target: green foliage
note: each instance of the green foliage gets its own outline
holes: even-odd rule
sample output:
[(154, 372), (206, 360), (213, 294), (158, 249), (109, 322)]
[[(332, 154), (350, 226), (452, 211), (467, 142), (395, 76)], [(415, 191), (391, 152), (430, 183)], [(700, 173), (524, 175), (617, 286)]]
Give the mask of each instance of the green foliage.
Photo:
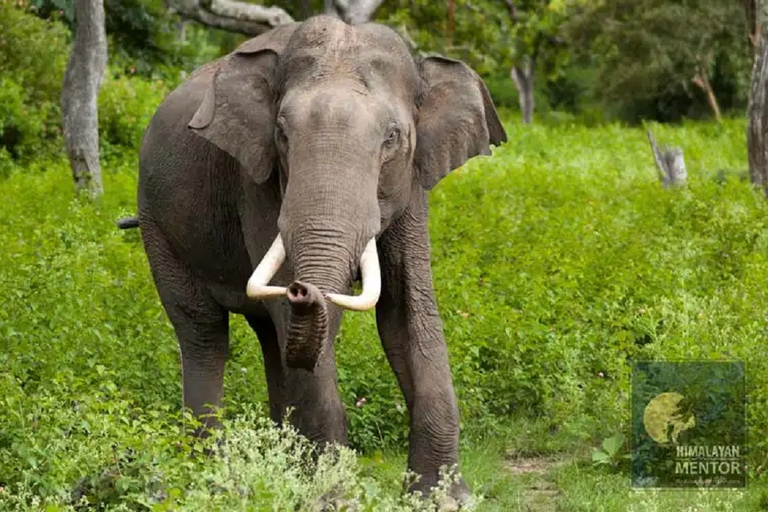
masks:
[[(611, 125), (590, 129), (565, 123), (553, 126), (508, 125), (510, 141), (491, 159), (480, 159), (451, 174), (432, 194), (433, 271), (462, 415), (463, 445), (501, 436), (524, 449), (528, 429), (501, 430), (505, 424), (526, 425), (535, 417), (540, 433), (527, 449), (568, 449), (561, 440), (594, 444), (627, 427), (630, 361), (644, 359), (740, 359), (749, 361), (750, 466), (764, 463), (766, 450), (768, 363), (763, 347), (765, 283), (768, 278), (768, 204), (739, 176), (746, 165), (743, 120), (654, 128), (657, 139), (684, 147), (689, 174), (687, 189), (664, 192), (657, 181), (644, 131)], [(243, 319), (233, 319), (231, 353), (225, 377), (227, 434), (222, 457), (207, 458), (182, 432), (190, 426), (180, 416), (181, 388), (175, 337), (157, 298), (137, 231), (115, 230), (113, 219), (135, 211), (135, 151), (106, 161), (105, 196), (98, 204), (72, 199), (68, 164), (60, 162), (44, 171), (33, 163), (1, 183), (0, 282), (5, 293), (0, 315), (0, 382), (0, 509), (65, 510), (84, 498), (92, 508), (177, 510), (240, 509), (253, 497), (306, 510), (331, 488), (343, 499), (358, 500), (366, 511), (405, 505), (389, 494), (402, 477), (402, 468), (382, 481), (366, 467), (358, 468), (348, 451), (328, 454), (318, 475), (305, 446), (287, 431), (264, 426), (266, 388), (259, 346)], [(348, 412), (352, 445), (378, 459), (377, 450), (402, 450), (406, 446), (408, 417), (404, 402), (379, 343), (372, 314), (347, 314), (337, 342), (340, 389)], [(595, 487), (596, 476), (570, 467), (562, 478), (563, 488), (585, 497), (566, 509), (600, 510), (580, 481)], [(626, 504), (626, 482), (602, 471), (613, 500)], [(491, 495), (507, 488), (506, 479), (479, 487)], [(159, 88), (137, 96), (160, 97)], [(128, 88), (133, 78), (112, 87)]]
[(592, 461), (596, 466), (608, 466), (616, 469), (622, 461), (623, 462), (630, 458), (630, 454), (622, 453), (626, 441), (626, 437), (623, 433), (618, 433), (603, 440), (599, 449), (593, 448)]
[(682, 0), (608, 0), (589, 4), (573, 13), (564, 30), (568, 42), (585, 64), (598, 70), (599, 74), (593, 85), (592, 95), (603, 102), (603, 106), (630, 122), (650, 117), (659, 120), (678, 120), (684, 117), (705, 117), (708, 113), (706, 94), (692, 82), (695, 75), (701, 71), (709, 79), (719, 102), (724, 109), (740, 109), (746, 106), (752, 57), (744, 27), (744, 13), (739, 3), (707, 0), (692, 3)]
[(52, 104), (47, 102), (38, 103), (32, 100), (24, 87), (9, 78), (3, 77), (0, 80), (0, 147), (7, 151), (8, 155), (16, 159), (24, 158), (28, 161), (41, 147), (42, 139), (47, 137), (46, 128), (50, 128), (47, 124), (54, 109)]
[(41, 20), (17, 7), (15, 2), (0, 1), (0, 152), (6, 156), (0, 156), (0, 176), (8, 173), (7, 157), (28, 162), (33, 155), (39, 157), (44, 153), (56, 152), (48, 143), (57, 138), (60, 132), (59, 98), (69, 47), (67, 30), (58, 22)]
[[(110, 62), (116, 69), (132, 69), (142, 75), (151, 77), (159, 74), (163, 77), (169, 66), (180, 66), (192, 55), (191, 49), (177, 40), (175, 23), (179, 21), (173, 17), (162, 0), (105, 0), (105, 26), (109, 39)], [(75, 0), (23, 0), (20, 5), (29, 4), (29, 10), (41, 18), (61, 20), (73, 32), (75, 25)]]
[[(629, 361), (644, 358), (749, 358), (758, 369), (767, 365), (758, 355), (760, 305), (764, 292), (756, 275), (768, 269), (763, 253), (766, 206), (748, 185), (735, 178), (745, 164), (742, 121), (719, 128), (707, 125), (690, 126), (678, 131), (662, 127), (657, 137), (685, 148), (691, 183), (687, 190), (663, 194), (657, 181), (644, 132), (611, 126), (591, 130), (569, 124), (529, 129), (511, 126), (509, 143), (491, 160), (475, 162), (454, 173), (432, 193), (433, 270), (466, 432), (475, 436), (493, 432), (499, 419), (522, 414), (545, 418), (552, 429), (571, 429), (584, 438), (609, 435), (626, 425)], [(352, 430), (351, 440), (366, 451), (376, 447), (375, 441), (399, 438), (398, 447), (406, 443), (397, 411), (404, 406), (383, 355), (370, 353), (370, 344), (376, 344), (373, 319), (357, 316), (345, 320), (339, 343), (340, 379), (352, 422), (368, 418), (368, 428)], [(716, 177), (720, 169), (728, 169), (725, 181)], [(768, 421), (754, 408), (755, 421)], [(363, 396), (368, 401), (360, 407), (352, 407)], [(577, 418), (601, 419), (594, 424)]]
[(42, 20), (17, 7), (17, 2), (2, 0), (0, 4), (0, 75), (13, 78), (15, 82), (24, 87), (31, 101), (58, 103), (64, 72), (69, 52), (69, 35), (65, 26), (58, 22)]
[[(59, 103), (64, 71), (70, 50), (68, 30), (60, 21), (40, 19), (11, 2), (1, 2), (0, 7), (0, 176), (7, 176), (14, 167), (13, 162), (29, 163), (31, 159), (56, 155), (63, 147), (61, 139), (61, 120)], [(149, 79), (133, 66), (140, 66), (134, 60), (127, 73), (117, 71), (121, 66), (112, 64), (108, 69), (99, 96), (100, 135), (102, 147), (121, 146), (138, 149), (144, 129), (155, 110), (167, 93), (184, 75), (177, 69), (155, 65), (155, 74), (170, 76), (170, 81), (161, 78)], [(197, 32), (191, 30), (192, 35), (190, 46), (198, 45), (201, 58), (209, 60), (218, 56), (218, 48), (204, 45)]]
[(99, 106), (99, 128), (102, 144), (108, 144), (124, 146), (138, 151), (145, 129), (158, 106), (170, 91), (168, 85), (162, 80), (156, 80), (150, 81), (142, 77), (125, 75), (121, 76), (107, 76), (101, 88), (98, 100)]

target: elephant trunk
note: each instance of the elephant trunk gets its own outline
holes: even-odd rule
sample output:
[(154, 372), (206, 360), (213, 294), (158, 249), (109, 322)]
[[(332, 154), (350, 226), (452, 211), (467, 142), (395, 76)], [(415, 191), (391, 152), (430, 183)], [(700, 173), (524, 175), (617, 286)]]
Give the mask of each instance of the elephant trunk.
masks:
[(328, 335), (328, 314), (325, 300), (319, 289), (312, 284), (296, 281), (288, 287), (286, 295), (291, 306), (291, 316), (288, 331), (288, 340), (286, 348), (286, 366), (293, 368), (302, 368), (309, 371), (313, 370), (321, 354)]
[[(327, 136), (309, 137), (290, 150), (287, 158), (290, 171), (285, 187), (278, 225), (283, 250), (268, 254), (273, 263), (283, 259), (290, 262), (294, 281), (284, 293), (291, 307), (288, 323), (285, 356), (286, 366), (313, 370), (328, 343), (332, 343), (336, 333), (330, 331), (342, 309), (363, 310), (372, 308), (378, 299), (381, 281), (374, 237), (380, 228), (380, 214), (377, 197), (377, 174), (370, 170), (372, 163), (369, 158), (354, 149), (345, 137)], [(278, 287), (269, 286), (268, 278), (272, 278), (269, 261), (254, 274), (259, 282), (249, 283), (250, 289), (258, 293), (248, 295), (254, 298), (278, 297)], [(364, 273), (364, 292), (358, 297), (348, 296), (350, 285), (359, 270)]]
[(340, 311), (330, 307), (328, 296), (331, 292), (346, 293), (350, 286), (352, 268), (355, 264), (351, 229), (344, 227), (330, 227), (330, 222), (302, 222), (299, 226), (286, 232), (286, 237), (295, 281), (289, 286), (286, 296), (291, 307), (287, 333), (285, 362), (288, 367), (303, 368), (312, 372), (328, 343), (332, 343), (335, 333), (328, 332), (329, 316), (339, 315)]
[(285, 296), (291, 306), (291, 313), (286, 350), (286, 364), (293, 368), (303, 368), (310, 371), (314, 368), (321, 354), (328, 335), (328, 315), (326, 299), (344, 309), (362, 311), (372, 308), (377, 303), (381, 289), (381, 279), (375, 238), (371, 238), (364, 250), (359, 262), (363, 286), (360, 296), (352, 296), (341, 293), (324, 293), (312, 283), (321, 283), (325, 290), (345, 291), (350, 279), (343, 269), (347, 266), (344, 260), (328, 258), (328, 253), (312, 256), (312, 251), (299, 251), (305, 255), (310, 252), (309, 258), (299, 258), (297, 275), (308, 281), (297, 280), (288, 287), (270, 286), (269, 282), (285, 260), (285, 247), (279, 234), (248, 281), (247, 290), (248, 296), (255, 299), (265, 299)]

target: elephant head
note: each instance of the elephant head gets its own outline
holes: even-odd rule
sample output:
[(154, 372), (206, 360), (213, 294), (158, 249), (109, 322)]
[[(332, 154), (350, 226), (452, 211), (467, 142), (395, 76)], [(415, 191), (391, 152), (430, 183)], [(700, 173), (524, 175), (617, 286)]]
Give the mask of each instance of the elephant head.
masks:
[[(443, 177), (473, 156), (490, 153), (489, 146), (507, 140), (487, 89), (477, 74), (461, 62), (437, 56), (414, 60), (401, 38), (393, 30), (374, 24), (351, 26), (333, 17), (319, 16), (302, 23), (284, 26), (249, 41), (221, 62), (213, 81), (189, 127), (235, 159), (253, 182), (262, 183), (278, 173), (282, 197), (278, 236), (248, 282), (248, 295), (256, 300), (285, 295), (292, 306), (286, 352), (286, 365), (312, 370), (328, 338), (329, 307), (363, 310), (375, 306), (381, 283), (375, 239), (396, 218), (404, 212), (415, 187), (430, 190)], [(268, 285), (286, 259), (292, 265), (294, 282), (286, 287)], [(364, 288), (359, 296), (346, 295), (359, 271)]]

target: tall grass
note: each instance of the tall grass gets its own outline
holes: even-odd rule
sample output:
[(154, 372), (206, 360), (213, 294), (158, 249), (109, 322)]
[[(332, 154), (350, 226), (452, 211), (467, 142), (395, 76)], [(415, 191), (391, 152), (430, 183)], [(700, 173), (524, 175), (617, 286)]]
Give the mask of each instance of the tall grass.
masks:
[[(750, 462), (758, 466), (768, 447), (768, 354), (766, 347), (768, 260), (768, 206), (746, 181), (745, 125), (741, 119), (722, 123), (654, 127), (658, 140), (683, 147), (690, 177), (686, 189), (663, 191), (658, 183), (644, 131), (613, 125), (598, 127), (508, 125), (510, 141), (490, 159), (476, 159), (444, 180), (432, 194), (431, 227), (434, 277), (462, 413), (465, 446), (498, 433), (501, 426), (527, 416), (587, 442), (627, 429), (630, 361), (641, 359), (742, 359), (749, 365)], [(276, 434), (252, 418), (266, 398), (261, 356), (255, 338), (241, 319), (233, 319), (231, 356), (225, 379), (231, 450), (217, 460), (186, 456), (200, 447), (182, 435), (180, 377), (175, 339), (152, 284), (138, 233), (115, 230), (114, 219), (135, 210), (136, 155), (129, 154), (106, 163), (106, 198), (95, 204), (74, 200), (66, 162), (43, 169), (32, 165), (1, 181), (0, 286), (0, 369), (0, 508), (72, 507), (79, 500), (114, 509), (197, 510), (196, 502), (245, 510), (256, 496), (308, 510), (330, 495), (372, 506), (387, 499), (345, 451), (329, 455), (320, 480), (306, 473), (288, 475), (292, 466), (318, 468), (301, 450), (279, 465), (271, 458), (289, 433)], [(352, 446), (367, 453), (407, 445), (407, 411), (377, 338), (372, 314), (347, 315), (337, 342), (340, 386), (349, 413)], [(263, 449), (240, 449), (239, 438), (248, 446), (263, 438)], [(285, 472), (285, 486), (274, 483)]]

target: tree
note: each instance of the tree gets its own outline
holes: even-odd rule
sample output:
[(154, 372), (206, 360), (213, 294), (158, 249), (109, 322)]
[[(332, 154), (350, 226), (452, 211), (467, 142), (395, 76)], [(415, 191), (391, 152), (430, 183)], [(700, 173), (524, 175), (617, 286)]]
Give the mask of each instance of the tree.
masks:
[(766, 137), (766, 126), (768, 126), (768, 101), (766, 101), (766, 87), (768, 87), (768, 34), (766, 34), (766, 6), (759, 0), (743, 0), (747, 21), (747, 34), (753, 50), (754, 58), (748, 107), (748, 123), (747, 136), (749, 171), (750, 179), (752, 183), (763, 188), (764, 194), (768, 197), (768, 141)]
[(533, 0), (526, 1), (504, 0), (507, 7), (512, 26), (511, 30), (512, 62), (510, 75), (517, 90), (523, 123), (532, 123), (535, 107), (534, 86), (534, 77), (539, 54), (546, 45), (556, 46), (559, 42), (557, 31), (566, 5), (565, 2)]
[(98, 116), (97, 100), (107, 61), (107, 42), (105, 28), (103, 0), (76, 0), (75, 13), (76, 26), (74, 43), (65, 73), (61, 97), (63, 129), (67, 152), (71, 167), (76, 191), (88, 191), (93, 197), (103, 194), (103, 188), (99, 158)]
[(516, 87), (524, 122), (532, 122), (534, 109), (534, 75), (545, 70), (548, 79), (560, 72), (567, 59), (567, 48), (562, 42), (559, 33), (570, 6), (583, 4), (586, 0), (449, 0), (445, 2), (431, 2), (427, 0), (395, 0), (382, 5), (383, 21), (397, 29), (418, 50), (426, 52), (434, 51), (466, 61), (482, 75), (496, 77), (499, 69), (507, 69), (508, 85)]
[(622, 117), (634, 121), (649, 117), (662, 121), (674, 120), (708, 110), (713, 118), (719, 118), (722, 107), (744, 106), (747, 90), (743, 72), (749, 65), (743, 28), (743, 15), (737, 2), (717, 0), (604, 0), (598, 3), (586, 3), (580, 8), (572, 11), (564, 31), (569, 46), (579, 50), (588, 67), (597, 68), (597, 77), (594, 95), (618, 106)]

